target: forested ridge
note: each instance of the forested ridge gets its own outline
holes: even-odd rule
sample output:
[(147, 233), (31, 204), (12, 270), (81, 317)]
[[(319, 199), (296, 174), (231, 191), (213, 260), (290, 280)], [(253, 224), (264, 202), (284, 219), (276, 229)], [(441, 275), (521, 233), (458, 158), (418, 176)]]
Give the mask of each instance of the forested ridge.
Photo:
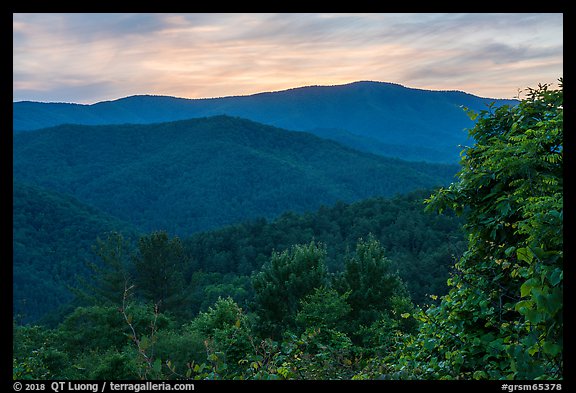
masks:
[[(86, 271), (84, 267), (97, 236), (114, 229), (135, 241), (138, 235), (162, 230), (184, 239), (197, 232), (257, 218), (272, 220), (285, 212), (304, 213), (341, 201), (347, 203), (370, 197), (392, 195), (441, 184), (450, 184), (458, 166), (408, 162), (359, 152), (309, 134), (284, 130), (229, 116), (214, 117), (148, 125), (89, 126), (69, 125), (14, 135), (13, 160), (14, 188), (14, 310), (20, 321), (31, 322), (71, 300), (69, 286), (76, 286), (77, 276), (82, 277)], [(248, 248), (238, 260), (221, 262), (229, 250), (223, 249), (202, 268), (212, 272), (249, 274), (260, 266), (272, 250), (270, 244), (253, 259)], [(44, 288), (50, 294), (46, 296), (36, 288)], [(294, 244), (287, 240), (274, 246)]]
[[(409, 278), (408, 285), (414, 299), (419, 302), (424, 301), (427, 294), (439, 294), (445, 292), (449, 268), (454, 258), (464, 250), (464, 235), (461, 229), (461, 220), (454, 215), (438, 216), (422, 211), (422, 202), (432, 192), (423, 190), (392, 198), (373, 198), (350, 204), (340, 202), (333, 206), (324, 206), (314, 212), (299, 214), (288, 212), (273, 220), (259, 218), (218, 229), (178, 238), (163, 231), (159, 232), (180, 239), (185, 261), (182, 271), (186, 289), (189, 293), (188, 315), (193, 315), (213, 304), (219, 296), (231, 296), (242, 305), (246, 305), (251, 291), (248, 278), (265, 264), (274, 251), (285, 251), (295, 244), (303, 244), (314, 240), (327, 245), (326, 266), (332, 273), (342, 269), (346, 254), (353, 250), (357, 240), (371, 234), (380, 241), (392, 258), (394, 268), (402, 277)], [(112, 233), (116, 233), (126, 241), (126, 258), (135, 252), (138, 233), (133, 227), (118, 221), (110, 221), (109, 217), (74, 200), (33, 187), (15, 183), (14, 223), (15, 227), (14, 284), (14, 309), (19, 321), (28, 322), (36, 321), (72, 299), (69, 287), (78, 287), (78, 279), (87, 275), (89, 263), (97, 263), (100, 257), (93, 252), (99, 236), (103, 241)], [(46, 290), (37, 292), (37, 285)]]
[(371, 81), (359, 81), (347, 84), (331, 86), (308, 86), (280, 91), (241, 96), (204, 99), (187, 99), (163, 96), (139, 95), (87, 105), (61, 103), (17, 102), (13, 104), (13, 128), (15, 133), (66, 124), (103, 125), (132, 123), (141, 124), (168, 122), (221, 115), (237, 116), (280, 128), (313, 133), (329, 139), (333, 139), (358, 150), (409, 160), (457, 164), (459, 157), (459, 144), (467, 143), (467, 134), (462, 130), (473, 126), (473, 122), (460, 110), (461, 105), (476, 110), (485, 109), (487, 104), (504, 105), (516, 105), (518, 100), (504, 100), (479, 97), (459, 91), (433, 91), (409, 88), (397, 84)]
[(310, 134), (285, 130), (230, 116), (213, 117), (147, 125), (122, 125), (94, 126), (66, 125), (14, 135), (13, 173), (15, 179), (71, 195), (111, 215), (128, 222), (143, 232), (163, 230), (182, 236), (257, 217), (273, 218), (287, 211), (306, 212), (338, 201), (351, 202), (375, 196), (391, 196), (423, 188), (449, 184), (458, 170), (458, 166), (405, 161), (360, 152)]
[[(480, 112), (468, 111), (476, 126), (469, 133), (475, 142), (464, 150), (457, 178), (450, 185), (430, 184), (427, 190), (399, 196), (325, 205), (316, 211), (286, 213), (274, 219), (256, 218), (224, 228), (182, 236), (162, 230), (141, 232), (134, 238), (113, 230), (95, 241), (91, 263), (86, 266), (86, 280), (76, 287), (74, 304), (45, 324), (14, 325), (13, 378), (50, 379), (357, 379), (557, 380), (563, 378), (563, 84), (555, 91), (541, 84), (515, 106), (492, 106)], [(80, 178), (68, 185), (72, 189), (82, 186)]]
[(78, 277), (85, 276), (88, 272), (84, 263), (92, 257), (92, 249), (98, 236), (113, 231), (123, 233), (126, 238), (137, 238), (137, 230), (130, 225), (89, 206), (70, 196), (36, 186), (13, 181), (13, 248), (13, 312), (17, 322), (32, 322), (74, 299), (68, 288), (77, 282)]

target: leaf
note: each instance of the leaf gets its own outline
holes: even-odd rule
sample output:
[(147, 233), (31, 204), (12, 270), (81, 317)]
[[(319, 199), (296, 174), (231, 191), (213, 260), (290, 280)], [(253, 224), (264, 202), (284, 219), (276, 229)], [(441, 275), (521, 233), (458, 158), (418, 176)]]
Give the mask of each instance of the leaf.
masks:
[(549, 274), (548, 279), (551, 285), (554, 286), (558, 285), (563, 278), (563, 271), (562, 269), (556, 268)]
[(520, 313), (520, 314), (525, 315), (529, 309), (531, 309), (534, 303), (533, 302), (528, 300), (518, 302), (515, 306), (515, 310)]
[(428, 350), (431, 350), (435, 348), (436, 346), (436, 344), (434, 340), (433, 339), (429, 339), (424, 342), (424, 348)]
[(505, 250), (505, 254), (508, 258), (515, 250), (516, 252), (516, 247), (514, 246), (512, 246), (508, 248)]
[(518, 260), (526, 262), (529, 264), (532, 262), (533, 258), (533, 254), (530, 249), (526, 248), (519, 248), (517, 251), (517, 256)]
[(545, 318), (544, 315), (536, 310), (527, 310), (525, 315), (527, 321), (533, 323), (533, 324), (537, 324), (543, 322)]
[(410, 317), (412, 315), (409, 313), (402, 313), (400, 316), (405, 319)]
[(161, 359), (159, 358), (157, 358), (154, 362), (152, 366), (152, 368), (156, 373), (160, 373), (162, 365)]
[(520, 289), (521, 295), (521, 297), (525, 297), (530, 295), (531, 291), (535, 288), (538, 283), (536, 279), (535, 278), (531, 278), (522, 284)]
[(480, 114), (471, 109), (467, 107), (462, 105), (461, 107), (466, 113), (470, 120), (475, 121), (479, 115)]
[(544, 343), (542, 347), (544, 352), (552, 356), (555, 356), (562, 352), (562, 346), (559, 345), (554, 343), (550, 343), (548, 341)]
[(500, 213), (503, 216), (507, 216), (512, 210), (512, 209), (509, 202), (506, 199), (498, 204), (496, 208)]

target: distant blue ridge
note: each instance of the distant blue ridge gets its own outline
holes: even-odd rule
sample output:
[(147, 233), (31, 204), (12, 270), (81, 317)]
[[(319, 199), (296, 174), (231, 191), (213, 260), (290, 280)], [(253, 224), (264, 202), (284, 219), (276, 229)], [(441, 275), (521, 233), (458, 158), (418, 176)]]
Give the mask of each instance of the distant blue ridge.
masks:
[(516, 100), (484, 98), (459, 91), (436, 91), (408, 88), (398, 84), (372, 81), (360, 81), (344, 85), (300, 87), (281, 91), (257, 93), (253, 95), (198, 99), (188, 99), (165, 96), (139, 95), (89, 105), (68, 103), (46, 103), (25, 101), (13, 103), (13, 132), (28, 131), (65, 124), (100, 125), (157, 123), (227, 114), (290, 130), (309, 132), (365, 152), (408, 160), (444, 163), (459, 163), (460, 145), (469, 144), (466, 129), (473, 127), (473, 123), (463, 110), (462, 105), (477, 112), (486, 109), (488, 104), (493, 103), (497, 106), (518, 104)]

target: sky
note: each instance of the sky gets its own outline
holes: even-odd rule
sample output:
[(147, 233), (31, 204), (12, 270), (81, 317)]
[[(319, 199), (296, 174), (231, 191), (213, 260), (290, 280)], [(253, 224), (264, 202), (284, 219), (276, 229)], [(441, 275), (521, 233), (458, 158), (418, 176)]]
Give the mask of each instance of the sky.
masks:
[(386, 13), (351, 14), (309, 13), (286, 14), (248, 13), (133, 14), (13, 13), (13, 101), (23, 101), (94, 103), (139, 94), (165, 95), (188, 98), (202, 98), (252, 94), (312, 85), (336, 85), (365, 80), (397, 83), (407, 87), (434, 90), (460, 90), (483, 97), (498, 98), (515, 98), (521, 90), (543, 83), (555, 84), (563, 74), (563, 13), (443, 14), (421, 13), (410, 14)]

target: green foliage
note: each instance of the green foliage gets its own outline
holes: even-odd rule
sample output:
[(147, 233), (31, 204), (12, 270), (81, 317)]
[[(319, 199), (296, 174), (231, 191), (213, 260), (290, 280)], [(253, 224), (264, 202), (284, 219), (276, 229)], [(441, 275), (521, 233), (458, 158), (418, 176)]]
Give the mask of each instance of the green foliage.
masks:
[(205, 342), (208, 338), (199, 331), (189, 329), (188, 325), (179, 328), (159, 331), (156, 336), (155, 353), (156, 357), (170, 362), (169, 370), (165, 370), (165, 374), (166, 378), (181, 378), (186, 375), (192, 363), (198, 365), (203, 363), (207, 363), (207, 350)]
[[(388, 199), (374, 198), (352, 204), (339, 203), (331, 207), (324, 207), (313, 213), (301, 214), (287, 213), (270, 222), (260, 219), (181, 239), (187, 257), (182, 271), (186, 296), (183, 305), (178, 310), (179, 316), (190, 319), (199, 311), (204, 311), (220, 297), (231, 297), (245, 308), (254, 296), (249, 275), (259, 270), (273, 252), (287, 249), (293, 244), (302, 244), (315, 240), (327, 245), (326, 266), (332, 271), (342, 270), (347, 249), (355, 247), (357, 239), (372, 233), (380, 241), (393, 265), (405, 282), (414, 301), (421, 304), (429, 293), (442, 294), (447, 291), (446, 281), (452, 255), (459, 255), (463, 249), (464, 238), (459, 228), (461, 221), (453, 215), (439, 216), (422, 212), (421, 202), (427, 192), (421, 191)], [(78, 305), (89, 306), (101, 301), (118, 305), (126, 279), (132, 284), (137, 274), (133, 261), (138, 237), (125, 231), (104, 230), (92, 234), (80, 229), (72, 235), (59, 235), (56, 229), (50, 229), (55, 236), (35, 237), (36, 231), (28, 230), (30, 221), (18, 221), (18, 228), (15, 221), (14, 284), (14, 302), (17, 321), (23, 324), (45, 314), (42, 322), (54, 327)], [(97, 244), (82, 246), (93, 236)], [(73, 294), (78, 298), (71, 304), (65, 303)], [(63, 214), (76, 211), (70, 207), (59, 211)], [(55, 304), (62, 304), (66, 306), (55, 312)], [(25, 256), (28, 262), (22, 263), (20, 256)], [(29, 217), (41, 217), (37, 212)], [(54, 222), (58, 218), (47, 215)], [(39, 296), (40, 291), (47, 296)]]
[(344, 333), (331, 329), (308, 327), (299, 337), (292, 335), (282, 343), (283, 363), (279, 372), (290, 379), (320, 380), (339, 379), (348, 379), (352, 377), (356, 360), (356, 351), (350, 338)]
[(476, 126), (470, 133), (477, 142), (474, 146), (465, 150), (458, 182), (432, 196), (429, 201), (430, 208), (441, 210), (449, 208), (458, 212), (467, 211), (466, 228), (469, 234), (469, 249), (458, 262), (449, 283), (452, 289), (437, 306), (432, 306), (418, 315), (422, 323), (419, 333), (399, 349), (400, 356), (393, 368), (410, 372), (415, 378), (516, 379), (557, 379), (563, 377), (563, 219), (563, 164), (563, 90), (549, 90), (546, 84), (530, 90), (527, 97), (516, 107), (489, 108), (478, 115)]
[(380, 313), (378, 319), (371, 323), (360, 327), (356, 333), (356, 337), (360, 337), (363, 349), (363, 353), (369, 356), (387, 356), (390, 352), (395, 350), (396, 344), (409, 334), (415, 333), (418, 327), (418, 323), (413, 316), (416, 310), (409, 298), (399, 295), (395, 295), (390, 298), (391, 309)]
[(306, 212), (341, 200), (351, 202), (374, 196), (386, 196), (449, 183), (458, 169), (456, 165), (414, 163), (359, 152), (306, 133), (285, 130), (226, 115), (166, 123), (95, 126), (68, 125), (13, 135), (13, 172), (15, 180), (40, 186), (70, 195), (136, 227), (142, 233), (164, 230), (182, 237), (193, 233), (260, 217), (273, 218), (287, 211)]
[(254, 295), (250, 276), (237, 275), (232, 272), (225, 274), (213, 272), (209, 273), (202, 271), (195, 271), (192, 275), (190, 279), (187, 291), (189, 293), (188, 300), (190, 311), (194, 314), (200, 311), (207, 311), (209, 307), (216, 303), (219, 298), (232, 298), (235, 302), (243, 307), (247, 305), (252, 299)]
[(325, 264), (326, 252), (325, 246), (317, 244), (313, 241), (306, 245), (295, 245), (289, 250), (273, 253), (269, 263), (265, 264), (260, 272), (253, 277), (253, 285), (255, 293), (256, 312), (259, 317), (259, 331), (265, 336), (279, 338), (282, 331), (290, 327), (294, 327), (294, 318), (297, 312), (300, 300), (312, 293), (315, 289), (328, 284), (328, 278)]
[(88, 268), (90, 269), (89, 278), (81, 278), (84, 288), (79, 288), (74, 291), (77, 297), (91, 304), (110, 305), (119, 305), (124, 290), (133, 280), (129, 271), (132, 263), (130, 259), (133, 253), (132, 247), (122, 234), (117, 232), (109, 232), (103, 241), (99, 236), (96, 240), (96, 244), (93, 247), (93, 252), (99, 261), (88, 263)]
[[(42, 290), (57, 289), (77, 280), (76, 273), (86, 274), (83, 303), (70, 304), (72, 311), (64, 318), (52, 312), (50, 316), (61, 324), (50, 327), (15, 326), (13, 368), (14, 378), (49, 379), (361, 379), (374, 378), (489, 379), (504, 378), (529, 379), (562, 378), (563, 363), (562, 306), (563, 287), (562, 122), (561, 93), (542, 86), (516, 108), (491, 108), (477, 116), (477, 127), (471, 132), (478, 143), (464, 152), (459, 182), (434, 194), (429, 201), (430, 210), (453, 210), (465, 218), (469, 249), (464, 254), (460, 220), (453, 215), (437, 216), (422, 212), (423, 191), (388, 199), (374, 198), (351, 204), (340, 202), (312, 213), (287, 212), (270, 222), (263, 218), (182, 239), (160, 231), (141, 236), (135, 249), (124, 232), (96, 231), (93, 254), (61, 258), (60, 248), (50, 257), (42, 256), (52, 230), (64, 239), (35, 202), (16, 215), (23, 225), (14, 249), (30, 258), (26, 263), (15, 262), (17, 292), (24, 295), (35, 281)], [(331, 152), (314, 152), (315, 145), (304, 137), (299, 146), (303, 155), (313, 157), (302, 167), (293, 152), (281, 158), (300, 169), (327, 159)], [(273, 137), (249, 146), (264, 162), (274, 156)], [(29, 224), (38, 225), (39, 253), (23, 246)], [(250, 122), (221, 138), (254, 140)], [(298, 207), (307, 206), (317, 190), (304, 181)], [(348, 180), (359, 173), (341, 174), (347, 186), (336, 186), (320, 196), (348, 193)], [(260, 173), (270, 189), (283, 192), (270, 166), (270, 172)], [(67, 209), (74, 213), (76, 204), (71, 201), (55, 210), (54, 219)], [(159, 178), (172, 170), (158, 164), (150, 174)], [(439, 302), (427, 308), (425, 294), (439, 294)], [(86, 270), (73, 271), (72, 267), (86, 259), (93, 261)], [(224, 181), (211, 190), (230, 198)], [(271, 190), (268, 202), (275, 208), (283, 204)], [(181, 200), (173, 196), (162, 203), (189, 204), (185, 195)], [(18, 186), (22, 202), (33, 192)], [(148, 192), (145, 184), (143, 197), (135, 202), (146, 205)], [(450, 278), (447, 273), (454, 258), (459, 259)], [(174, 135), (182, 134), (181, 124), (172, 124)], [(244, 149), (232, 158), (250, 158)], [(208, 122), (202, 132), (218, 132)], [(153, 208), (138, 205), (133, 214)], [(34, 281), (19, 280), (29, 271)], [(54, 281), (41, 283), (47, 273)], [(224, 165), (228, 179), (235, 175)], [(81, 188), (81, 180), (75, 179), (73, 187)], [(72, 154), (71, 163), (84, 158)], [(222, 122), (236, 123), (234, 119), (222, 118)], [(314, 171), (314, 180), (325, 174)], [(130, 131), (123, 135), (130, 144)], [(240, 201), (231, 211), (244, 206)]]
[(97, 238), (111, 231), (122, 233), (128, 239), (135, 235), (134, 229), (97, 209), (87, 205), (72, 197), (43, 188), (19, 182), (15, 179), (13, 186), (13, 299), (14, 314), (19, 323), (28, 323), (37, 320), (71, 301), (74, 297), (67, 287), (78, 287), (78, 278), (87, 275), (90, 271), (83, 263), (94, 258), (92, 247)]
[(133, 380), (135, 376), (138, 372), (137, 368), (137, 364), (132, 356), (127, 352), (119, 352), (116, 350), (110, 350), (103, 353), (93, 353), (81, 359), (81, 361), (84, 365), (83, 369), (89, 370), (86, 379), (93, 380)]
[[(421, 191), (391, 198), (373, 198), (351, 204), (338, 203), (331, 207), (322, 207), (314, 213), (300, 214), (286, 213), (271, 222), (261, 219), (243, 223), (213, 231), (200, 233), (183, 240), (184, 247), (191, 256), (192, 270), (204, 272), (196, 275), (192, 282), (192, 290), (202, 287), (208, 278), (207, 272), (219, 272), (224, 284), (232, 271), (244, 275), (260, 270), (268, 260), (273, 251), (285, 251), (295, 244), (305, 244), (314, 240), (326, 245), (326, 264), (329, 271), (336, 272), (343, 270), (348, 250), (355, 249), (358, 238), (367, 238), (371, 234), (380, 242), (390, 260), (391, 270), (397, 270), (407, 287), (413, 300), (417, 303), (423, 303), (428, 299), (427, 294), (441, 295), (447, 292), (446, 282), (453, 259), (465, 251), (465, 237), (461, 229), (462, 220), (453, 214), (437, 215), (423, 212), (422, 202), (431, 191)], [(204, 297), (209, 294), (200, 291), (199, 296)], [(212, 297), (210, 304), (217, 299)], [(242, 297), (235, 297), (238, 302)]]
[(346, 327), (351, 308), (347, 301), (350, 292), (340, 295), (336, 290), (324, 287), (320, 287), (315, 289), (313, 293), (303, 298), (300, 302), (300, 308), (295, 318), (297, 325), (301, 328), (314, 327), (312, 328), (333, 329), (343, 331)]
[[(285, 298), (293, 293), (300, 294), (289, 299), (295, 308), (279, 322), (263, 319), (268, 315), (256, 308), (257, 315), (245, 312), (231, 297), (218, 299), (214, 304), (183, 325), (161, 313), (155, 304), (143, 304), (143, 297), (133, 296), (133, 287), (125, 287), (121, 306), (101, 305), (78, 308), (64, 320), (57, 329), (49, 330), (39, 327), (17, 327), (14, 345), (13, 374), (19, 378), (112, 379), (334, 379), (351, 378), (362, 366), (361, 358), (375, 351), (355, 345), (346, 332), (352, 321), (350, 316), (353, 310), (347, 302), (351, 292), (341, 294), (331, 287), (324, 263), (326, 248), (311, 241), (308, 245), (296, 245), (288, 251), (273, 254), (261, 273), (253, 277), (255, 285), (260, 280), (263, 287)], [(362, 343), (367, 346), (384, 347), (382, 337), (394, 336), (403, 329), (397, 320), (412, 309), (408, 298), (396, 295), (387, 301), (391, 308), (384, 315), (394, 315), (384, 323), (375, 323), (363, 332), (375, 338)], [(281, 341), (274, 341), (254, 330), (256, 320), (259, 326), (276, 326)], [(283, 280), (284, 286), (269, 285)], [(272, 303), (255, 303), (256, 307)], [(116, 275), (103, 275), (113, 280)], [(263, 293), (255, 288), (255, 293)]]
[(351, 308), (349, 330), (354, 333), (358, 332), (361, 326), (369, 326), (381, 317), (383, 313), (393, 312), (393, 301), (398, 297), (408, 297), (408, 292), (398, 274), (392, 270), (391, 262), (384, 254), (384, 250), (381, 245), (373, 236), (369, 236), (367, 240), (360, 239), (357, 244), (355, 254), (347, 258), (344, 272), (336, 280), (336, 285), (341, 291), (349, 294), (347, 301)]
[[(94, 350), (122, 349), (126, 344), (126, 338), (132, 335), (127, 326), (122, 313), (124, 311), (137, 332), (148, 332), (150, 324), (152, 306), (135, 303), (127, 306), (122, 310), (118, 307), (104, 306), (79, 307), (63, 321), (58, 330), (58, 339), (61, 346), (69, 353), (82, 352), (87, 342)], [(156, 324), (156, 329), (168, 328), (172, 321), (164, 315), (159, 315)]]
[(31, 327), (23, 327), (15, 325), (13, 329), (13, 379), (27, 379), (36, 380), (57, 377), (58, 370), (51, 368), (47, 359), (52, 351), (51, 344), (54, 340), (53, 334), (37, 326)]
[(242, 310), (231, 298), (223, 299), (224, 298), (219, 298), (214, 305), (214, 307), (209, 307), (208, 312), (202, 312), (190, 323), (189, 328), (202, 334), (206, 337), (213, 337), (216, 331), (226, 329), (229, 327), (233, 326), (238, 328), (247, 326), (247, 319)]
[(184, 285), (183, 270), (186, 265), (186, 258), (180, 239), (177, 237), (170, 239), (165, 230), (140, 237), (138, 244), (138, 252), (134, 258), (134, 265), (136, 272), (135, 282), (138, 292), (146, 299), (152, 302), (162, 310), (170, 311), (176, 313), (181, 312), (185, 295), (183, 291)]
[[(184, 299), (184, 307), (194, 304), (188, 300), (198, 295), (206, 309), (189, 321), (183, 312), (169, 318), (147, 292), (141, 291), (125, 277), (148, 274), (157, 279), (156, 266), (147, 271), (135, 263), (146, 254), (150, 263), (157, 263), (159, 259), (182, 254), (181, 244), (163, 232), (141, 237), (140, 248), (130, 255), (122, 235), (112, 234), (105, 240), (98, 240), (95, 249), (99, 258), (93, 266), (92, 284), (85, 293), (91, 295), (92, 306), (78, 307), (54, 330), (20, 327), (14, 342), (18, 349), (13, 360), (13, 375), (23, 378), (120, 379), (181, 378), (204, 379), (334, 379), (349, 378), (361, 369), (363, 356), (374, 355), (376, 348), (388, 351), (389, 339), (409, 330), (404, 325), (410, 320), (401, 316), (414, 311), (403, 286), (387, 285), (394, 282), (402, 283), (383, 254), (378, 241), (373, 238), (357, 243), (357, 253), (347, 258), (350, 269), (382, 277), (370, 277), (374, 285), (386, 285), (396, 293), (386, 293), (385, 302), (376, 295), (366, 296), (364, 301), (375, 301), (374, 305), (356, 304), (370, 310), (379, 310), (378, 319), (369, 326), (359, 326), (352, 316), (354, 311), (348, 300), (353, 290), (344, 288), (340, 294), (334, 287), (334, 274), (329, 274), (326, 267), (327, 247), (314, 241), (272, 254), (260, 272), (249, 278), (229, 274), (194, 272), (187, 287), (195, 289), (188, 295), (186, 286), (177, 287), (174, 294)], [(243, 299), (249, 312), (245, 312), (232, 297), (218, 297), (211, 306), (206, 304), (210, 296), (229, 292)], [(365, 336), (358, 344), (352, 342), (350, 334)], [(346, 284), (345, 275), (343, 271), (340, 282)], [(359, 292), (369, 287), (353, 287)], [(139, 282), (146, 289), (146, 281)], [(283, 302), (273, 301), (281, 297)]]
[(106, 350), (110, 348), (114, 348), (118, 349), (125, 345), (126, 341), (124, 334), (118, 334), (118, 332), (123, 332), (125, 327), (123, 319), (117, 307), (109, 306), (91, 306), (89, 307), (79, 307), (70, 315), (64, 320), (58, 330), (60, 344), (68, 353), (75, 354), (84, 350), (84, 346), (89, 343), (90, 347), (96, 350)]
[(36, 350), (24, 359), (18, 359), (13, 356), (13, 380), (37, 380), (46, 379), (50, 376), (50, 372), (43, 363), (41, 351)]
[[(188, 326), (188, 330), (200, 332), (205, 339), (205, 344), (208, 355), (208, 360), (213, 362), (220, 361), (227, 363), (226, 373), (233, 373), (239, 371), (238, 363), (248, 353), (252, 350), (251, 339), (252, 332), (250, 323), (247, 316), (239, 306), (230, 298), (224, 299), (220, 298), (206, 313), (200, 313)], [(223, 374), (224, 370), (220, 366), (219, 373)]]

